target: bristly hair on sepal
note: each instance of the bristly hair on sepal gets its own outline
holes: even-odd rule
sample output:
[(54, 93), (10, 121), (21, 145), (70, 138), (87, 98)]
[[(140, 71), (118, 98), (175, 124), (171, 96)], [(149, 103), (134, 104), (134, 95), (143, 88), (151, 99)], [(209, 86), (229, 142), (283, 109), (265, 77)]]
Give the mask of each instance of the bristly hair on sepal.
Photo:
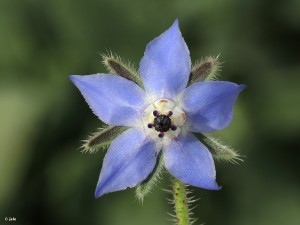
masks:
[(221, 63), (218, 61), (219, 55), (216, 57), (212, 57), (210, 56), (200, 60), (201, 61), (196, 62), (192, 68), (192, 70), (189, 78), (188, 85), (189, 86), (195, 83), (202, 81), (217, 80), (218, 75), (220, 70)]
[(119, 135), (123, 132), (128, 129), (128, 127), (118, 126), (109, 126), (107, 127), (99, 128), (98, 131), (90, 135), (87, 139), (82, 142), (84, 142), (81, 148), (82, 148), (82, 152), (87, 153), (94, 153), (101, 149), (105, 149), (110, 146), (111, 142)]
[(109, 73), (121, 76), (121, 77), (125, 78), (134, 82), (142, 88), (144, 88), (143, 83), (137, 71), (130, 62), (126, 63), (121, 59), (121, 57), (111, 52), (107, 53), (109, 54), (101, 54), (103, 60), (102, 61), (102, 62), (108, 71)]
[(140, 201), (138, 202), (143, 203), (143, 200), (146, 195), (150, 193), (153, 187), (155, 187), (160, 180), (161, 178), (161, 176), (164, 170), (164, 163), (163, 159), (162, 150), (157, 157), (157, 159), (158, 159), (155, 167), (151, 174), (148, 176), (146, 180), (145, 180), (137, 186), (136, 191), (136, 198)]
[(235, 150), (231, 147), (225, 144), (217, 138), (213, 137), (210, 135), (205, 134), (201, 133), (196, 133), (198, 134), (195, 134), (202, 143), (208, 148), (212, 155), (214, 159), (219, 160), (226, 161), (230, 162), (234, 164), (239, 164), (239, 162), (243, 162), (242, 156)]

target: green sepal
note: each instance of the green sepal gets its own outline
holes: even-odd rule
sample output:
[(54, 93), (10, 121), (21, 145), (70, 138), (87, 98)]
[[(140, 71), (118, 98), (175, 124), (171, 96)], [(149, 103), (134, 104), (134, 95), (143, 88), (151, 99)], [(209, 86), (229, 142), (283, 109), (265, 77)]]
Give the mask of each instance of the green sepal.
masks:
[(82, 146), (83, 149), (82, 152), (86, 152), (93, 153), (97, 152), (98, 150), (102, 148), (103, 149), (107, 148), (116, 137), (129, 128), (130, 127), (116, 126), (110, 126), (103, 128), (99, 128), (99, 130), (88, 137), (87, 140), (84, 140), (84, 144)]
[(147, 195), (156, 184), (159, 180), (161, 176), (164, 166), (163, 155), (161, 150), (157, 157), (157, 162), (155, 167), (151, 174), (148, 176), (146, 180), (137, 185), (136, 191), (136, 195), (137, 199), (141, 202), (143, 202), (144, 197)]
[(202, 133), (199, 133), (195, 134), (198, 138), (208, 149), (211, 153), (214, 159), (219, 160), (232, 162), (230, 163), (238, 163), (238, 161), (244, 161), (241, 159), (241, 155), (232, 148), (229, 146), (223, 143), (223, 142), (216, 138)]
[(193, 66), (192, 71), (189, 78), (188, 85), (189, 86), (195, 83), (202, 81), (216, 80), (218, 75), (218, 73), (220, 70), (220, 64), (218, 61), (218, 56), (216, 57), (206, 57), (199, 62), (198, 62)]
[(102, 61), (109, 73), (118, 75), (134, 82), (142, 88), (143, 88), (143, 83), (138, 73), (133, 67), (130, 63), (124, 63), (120, 57), (111, 53), (106, 55), (104, 54), (101, 55), (103, 59), (103, 61)]

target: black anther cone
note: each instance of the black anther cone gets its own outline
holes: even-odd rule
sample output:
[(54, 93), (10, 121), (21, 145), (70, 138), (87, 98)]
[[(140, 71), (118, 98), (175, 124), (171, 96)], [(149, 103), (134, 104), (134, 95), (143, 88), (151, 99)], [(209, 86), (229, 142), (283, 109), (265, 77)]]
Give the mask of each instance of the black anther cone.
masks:
[(164, 115), (161, 115), (157, 116), (154, 120), (154, 124), (155, 130), (161, 132), (165, 132), (169, 130), (171, 126), (171, 120), (168, 116)]

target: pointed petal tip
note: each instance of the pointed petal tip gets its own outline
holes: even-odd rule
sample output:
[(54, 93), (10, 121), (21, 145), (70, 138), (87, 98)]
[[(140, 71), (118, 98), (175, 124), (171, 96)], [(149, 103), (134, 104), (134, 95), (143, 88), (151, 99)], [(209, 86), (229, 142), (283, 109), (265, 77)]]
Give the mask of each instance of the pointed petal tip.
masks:
[(96, 199), (97, 199), (104, 195), (106, 193), (103, 192), (99, 186), (100, 185), (97, 185), (94, 196), (95, 198)]
[(222, 189), (222, 186), (219, 186), (215, 180), (213, 186), (208, 189), (211, 190), (216, 190), (217, 191)]
[(176, 18), (173, 23), (172, 26), (172, 27), (175, 26), (179, 27), (179, 22), (178, 18)]
[(240, 92), (244, 90), (246, 87), (247, 89), (247, 85), (243, 84), (240, 84), (239, 86), (239, 90)]
[(219, 186), (215, 180), (209, 179), (201, 180), (199, 183), (199, 181), (195, 183), (192, 183), (194, 184), (187, 182), (189, 183), (182, 181), (180, 178), (179, 181), (180, 179), (183, 183), (187, 183), (186, 184), (200, 188), (202, 188), (208, 190), (217, 191), (222, 189), (222, 186)]
[(168, 30), (175, 32), (178, 34), (180, 34), (180, 36), (182, 36), (181, 33), (179, 26), (179, 22), (178, 19), (175, 19), (175, 20), (171, 26)]
[(94, 195), (95, 199), (97, 199), (101, 197), (106, 194), (113, 192), (122, 190), (126, 189), (126, 188), (118, 190), (112, 190), (106, 187), (105, 183), (101, 182), (98, 182), (96, 188)]
[(74, 79), (76, 75), (69, 75), (68, 77), (72, 82), (73, 80)]
[(215, 180), (209, 179), (205, 179), (207, 180), (203, 180), (199, 182), (195, 185), (194, 186), (205, 189), (210, 190), (217, 190), (215, 191), (222, 189), (222, 186), (219, 186)]
[(78, 78), (82, 77), (78, 75), (69, 75), (68, 77), (71, 81), (72, 82), (75, 84), (75, 83), (78, 79)]
[(94, 196), (96, 200), (97, 199), (101, 197), (101, 195), (99, 195), (96, 191)]
[(151, 41), (147, 46), (143, 57), (140, 62), (140, 72), (143, 83), (144, 83), (145, 91), (157, 95), (158, 97), (171, 98), (178, 94), (186, 87), (191, 69), (190, 53), (180, 30), (178, 19), (176, 19), (170, 27), (160, 35)]
[(211, 179), (206, 179), (208, 180), (203, 180), (196, 185), (194, 185), (200, 188), (203, 188), (209, 190), (216, 190), (216, 191), (221, 189), (222, 187), (223, 186), (219, 186), (216, 181)]

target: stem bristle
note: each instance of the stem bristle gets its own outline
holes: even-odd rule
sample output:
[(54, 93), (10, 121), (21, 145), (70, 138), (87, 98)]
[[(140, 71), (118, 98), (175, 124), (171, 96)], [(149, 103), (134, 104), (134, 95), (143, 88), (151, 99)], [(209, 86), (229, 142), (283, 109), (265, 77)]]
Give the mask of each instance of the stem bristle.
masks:
[(191, 207), (192, 203), (193, 203), (198, 200), (193, 196), (188, 196), (193, 192), (187, 188), (188, 185), (186, 185), (174, 178), (172, 178), (172, 191), (166, 190), (169, 194), (171, 192), (173, 196), (173, 199), (168, 199), (168, 202), (174, 206), (173, 208), (174, 214), (168, 214), (172, 217), (171, 220), (174, 224), (179, 225), (190, 225), (194, 223), (197, 219), (192, 218), (193, 214), (195, 214), (191, 211), (197, 207), (197, 205)]

